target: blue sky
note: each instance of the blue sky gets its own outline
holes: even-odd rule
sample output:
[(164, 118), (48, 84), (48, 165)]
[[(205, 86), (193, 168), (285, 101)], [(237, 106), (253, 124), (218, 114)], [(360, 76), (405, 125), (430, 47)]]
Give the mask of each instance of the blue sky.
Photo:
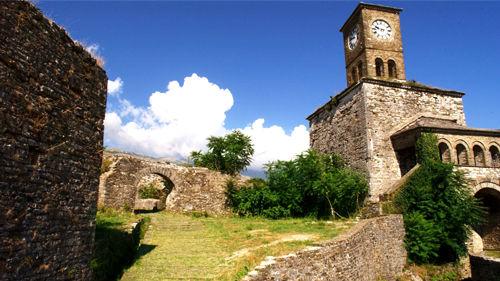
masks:
[[(36, 4), (48, 16), (67, 29), (74, 39), (99, 46), (98, 51), (106, 61), (105, 68), (110, 79), (121, 78), (124, 84), (119, 97), (109, 97), (108, 112), (123, 106), (120, 100), (126, 100), (136, 108), (148, 108), (150, 95), (156, 91), (165, 92), (169, 81), (181, 81), (195, 73), (231, 93), (234, 103), (225, 113), (224, 128), (243, 128), (262, 117), (267, 125), (278, 125), (288, 134), (300, 124), (308, 126), (305, 117), (346, 86), (342, 39), (339, 29), (358, 2), (105, 2), (40, 2)], [(471, 127), (500, 128), (500, 122), (498, 106), (500, 102), (498, 83), (500, 79), (500, 43), (498, 14), (500, 7), (499, 2), (374, 2), (402, 8), (401, 20), (407, 77), (429, 85), (466, 92), (464, 100), (467, 123)], [(121, 114), (122, 123), (134, 119), (129, 115)]]

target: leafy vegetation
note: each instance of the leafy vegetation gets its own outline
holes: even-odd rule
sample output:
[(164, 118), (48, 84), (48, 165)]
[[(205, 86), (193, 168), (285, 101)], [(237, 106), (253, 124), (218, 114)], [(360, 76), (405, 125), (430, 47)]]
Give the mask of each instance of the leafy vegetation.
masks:
[(147, 228), (148, 218), (144, 218), (134, 232), (129, 231), (131, 223), (139, 221), (141, 218), (131, 213), (115, 211), (110, 209), (102, 209), (97, 212), (96, 219), (95, 245), (94, 250), (94, 255), (91, 261), (91, 267), (94, 273), (93, 280), (98, 281), (118, 280), (124, 269), (133, 263), (140, 240), (142, 239)]
[(196, 217), (190, 214), (175, 214), (164, 212), (146, 214), (151, 220), (151, 226), (141, 246), (145, 251), (139, 250), (143, 255), (123, 274), (122, 281), (143, 280), (153, 281), (158, 280), (216, 280), (220, 281), (239, 280), (262, 261), (267, 256), (277, 256), (284, 255), (333, 238), (353, 225), (352, 221), (347, 220), (325, 221), (317, 221), (305, 218), (295, 219), (269, 220), (257, 217)]
[(286, 217), (346, 217), (354, 213), (363, 202), (368, 192), (367, 183), (361, 175), (345, 166), (344, 162), (336, 155), (324, 155), (311, 150), (299, 155), (294, 160), (273, 162), (267, 166), (267, 181), (261, 180), (252, 180), (247, 186), (237, 187), (233, 182), (229, 182), (227, 187), (228, 203), (237, 214), (244, 216), (253, 215), (276, 219)]
[(113, 163), (112, 158), (108, 157), (103, 157), (100, 170), (100, 174), (103, 174), (107, 172), (111, 169), (111, 164)]
[(138, 190), (139, 199), (160, 199), (162, 191), (158, 189), (152, 184), (148, 184), (143, 186)]
[(424, 263), (439, 263), (455, 261), (467, 253), (465, 243), (469, 234), (469, 227), (481, 223), (484, 210), (481, 206), (479, 201), (472, 196), (463, 173), (454, 169), (453, 164), (443, 163), (439, 160), (439, 154), (436, 135), (425, 133), (416, 142), (417, 158), (421, 166), (409, 180), (395, 198), (395, 204), (403, 212), (406, 232), (405, 243), (408, 254), (409, 261), (419, 264)]
[(206, 167), (212, 170), (216, 170), (227, 174), (234, 175), (242, 171), (251, 163), (251, 159), (254, 152), (253, 145), (250, 138), (239, 131), (235, 131), (222, 137), (215, 137), (213, 136), (208, 138), (208, 150), (205, 154), (200, 151), (195, 151), (191, 153), (191, 157), (195, 165), (198, 166)]

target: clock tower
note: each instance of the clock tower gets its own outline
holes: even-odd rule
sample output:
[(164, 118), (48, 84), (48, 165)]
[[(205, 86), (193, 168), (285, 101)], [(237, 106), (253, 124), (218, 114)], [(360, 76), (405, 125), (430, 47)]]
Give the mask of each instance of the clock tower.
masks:
[(377, 5), (360, 3), (339, 31), (343, 33), (345, 56), (347, 85), (350, 86), (356, 83), (363, 77), (369, 77), (390, 80), (405, 80), (405, 72), (402, 43), (399, 14), (402, 10), (401, 9)]

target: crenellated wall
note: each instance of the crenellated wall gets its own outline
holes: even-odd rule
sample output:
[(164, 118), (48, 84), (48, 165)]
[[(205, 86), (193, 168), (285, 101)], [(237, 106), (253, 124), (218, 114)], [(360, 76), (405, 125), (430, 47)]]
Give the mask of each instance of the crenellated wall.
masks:
[(29, 2), (21, 1), (1, 1), (0, 6), (0, 280), (91, 280), (90, 262), (92, 255), (99, 174), (102, 152), (103, 130), (107, 85), (106, 74), (91, 56), (71, 39), (63, 29), (44, 17), (42, 13)]

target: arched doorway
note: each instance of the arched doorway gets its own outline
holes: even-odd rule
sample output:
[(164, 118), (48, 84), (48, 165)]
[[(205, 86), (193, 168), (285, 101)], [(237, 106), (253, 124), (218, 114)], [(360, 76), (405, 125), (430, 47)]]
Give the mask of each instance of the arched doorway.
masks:
[(157, 173), (152, 173), (142, 176), (139, 180), (137, 186), (137, 191), (135, 200), (135, 204), (134, 210), (139, 211), (156, 211), (165, 209), (167, 197), (171, 193), (174, 188), (173, 182), (167, 177), (161, 174)]
[(489, 250), (500, 251), (500, 186), (494, 184), (482, 183), (480, 189), (475, 193), (475, 197), (482, 201), (488, 212), (486, 220), (482, 225), (475, 230), (481, 237), (483, 241), (484, 249)]

